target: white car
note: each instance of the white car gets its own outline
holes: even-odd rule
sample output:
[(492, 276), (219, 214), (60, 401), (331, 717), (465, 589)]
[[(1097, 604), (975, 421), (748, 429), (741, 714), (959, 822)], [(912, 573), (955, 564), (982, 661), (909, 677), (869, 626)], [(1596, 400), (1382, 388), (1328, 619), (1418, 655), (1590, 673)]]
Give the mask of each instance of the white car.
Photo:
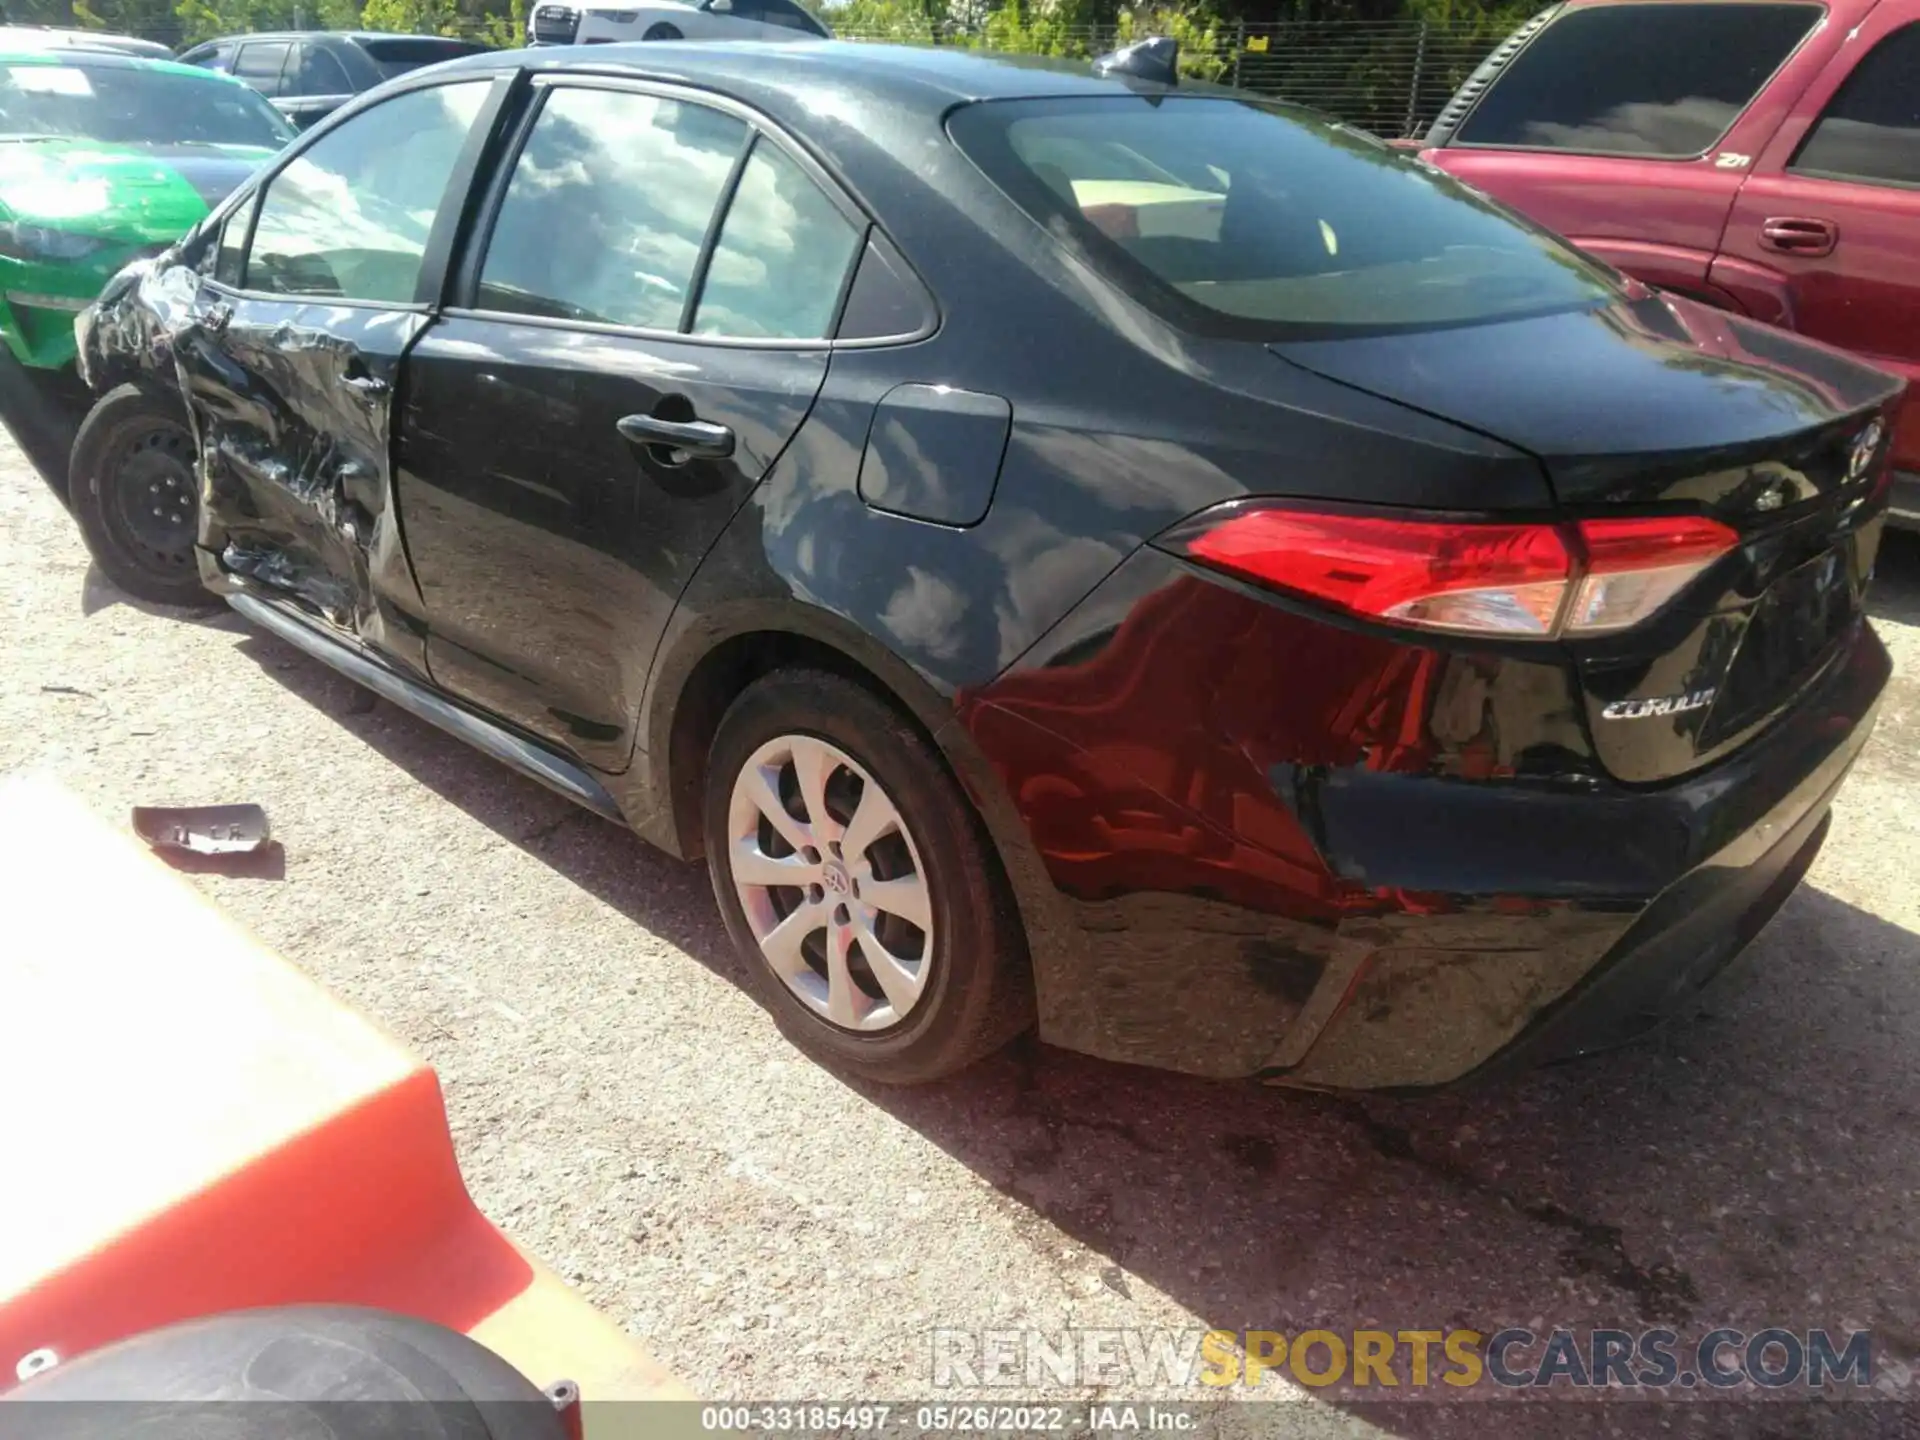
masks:
[(528, 40), (531, 45), (589, 44), (639, 40), (720, 39), (779, 41), (832, 38), (827, 28), (792, 0), (651, 0), (639, 6), (600, 5), (538, 0), (528, 15)]

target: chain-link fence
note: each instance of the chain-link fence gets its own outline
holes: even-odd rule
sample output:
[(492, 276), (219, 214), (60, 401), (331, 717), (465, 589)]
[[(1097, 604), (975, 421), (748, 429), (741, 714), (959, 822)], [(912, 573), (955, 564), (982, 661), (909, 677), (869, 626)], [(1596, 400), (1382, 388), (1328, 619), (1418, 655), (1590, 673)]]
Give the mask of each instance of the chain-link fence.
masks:
[[(1388, 138), (1419, 136), (1478, 64), (1505, 36), (1483, 25), (1454, 27), (1419, 21), (1302, 20), (1273, 23), (1219, 23), (1181, 38), (1183, 69), (1189, 74), (1305, 105)], [(1050, 27), (1023, 33), (997, 34), (991, 22), (976, 32), (888, 33), (836, 26), (838, 38), (1038, 53), (1061, 58), (1092, 58), (1145, 33), (1118, 27)]]

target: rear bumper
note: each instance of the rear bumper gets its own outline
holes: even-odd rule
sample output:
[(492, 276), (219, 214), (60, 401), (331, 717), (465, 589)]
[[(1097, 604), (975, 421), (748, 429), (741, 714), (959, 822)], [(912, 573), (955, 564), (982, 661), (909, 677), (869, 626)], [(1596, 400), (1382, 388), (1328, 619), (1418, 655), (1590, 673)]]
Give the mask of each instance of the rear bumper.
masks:
[[(1827, 832), (1832, 801), (1870, 735), (1892, 664), (1879, 639), (1864, 625), (1847, 658), (1797, 713), (1731, 759), (1677, 784), (1615, 797), (1604, 823), (1583, 826), (1571, 810), (1556, 818), (1514, 807), (1502, 853), (1539, 859), (1503, 864), (1491, 902), (1566, 885), (1569, 826), (1593, 858), (1581, 869), (1602, 874), (1621, 863), (1617, 851), (1659, 835), (1671, 878), (1649, 897), (1578, 902), (1558, 912), (1558, 935), (1520, 920), (1451, 938), (1441, 916), (1425, 929), (1404, 926), (1360, 959), (1326, 1025), (1311, 1038), (1289, 1036), (1298, 1063), (1269, 1070), (1267, 1079), (1319, 1087), (1420, 1089), (1491, 1076), (1623, 1045), (1674, 1017), (1740, 954), (1784, 903), (1815, 858)], [(1425, 1015), (1411, 1014), (1423, 995), (1433, 1003)], [(1359, 939), (1368, 927), (1342, 925)]]
[(1832, 797), (1870, 735), (1891, 662), (1876, 636), (1863, 624), (1814, 692), (1761, 736), (1704, 770), (1660, 786), (1633, 787), (1578, 773), (1534, 780), (1471, 767), (1532, 722), (1550, 740), (1571, 735), (1552, 666), (1420, 650), (1299, 617), (1151, 558), (1124, 567), (1090, 600), (1088, 626), (1070, 625), (990, 686), (961, 698), (959, 720), (998, 782), (982, 801), (1027, 921), (1043, 1039), (1103, 1057), (1203, 1074), (1336, 1089), (1419, 1089), (1619, 1043), (1680, 1007), (1760, 931), (1815, 855)]

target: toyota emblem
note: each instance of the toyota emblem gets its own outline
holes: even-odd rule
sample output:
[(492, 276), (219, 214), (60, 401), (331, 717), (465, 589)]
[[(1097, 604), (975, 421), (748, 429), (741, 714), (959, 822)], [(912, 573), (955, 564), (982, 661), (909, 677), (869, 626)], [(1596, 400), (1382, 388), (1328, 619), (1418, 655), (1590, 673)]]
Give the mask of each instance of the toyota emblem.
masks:
[(1861, 431), (1854, 441), (1849, 458), (1847, 477), (1851, 483), (1864, 479), (1872, 467), (1884, 434), (1883, 423), (1877, 418)]

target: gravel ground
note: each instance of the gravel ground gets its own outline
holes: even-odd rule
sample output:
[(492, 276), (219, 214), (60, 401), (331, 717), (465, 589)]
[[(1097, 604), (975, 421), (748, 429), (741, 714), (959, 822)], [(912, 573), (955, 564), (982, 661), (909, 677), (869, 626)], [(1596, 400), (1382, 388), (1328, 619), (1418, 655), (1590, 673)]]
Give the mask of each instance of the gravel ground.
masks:
[[(0, 766), (51, 769), (110, 817), (137, 803), (262, 801), (284, 846), (284, 864), (247, 879), (199, 874), (194, 882), (279, 951), (402, 1036), (440, 1070), (467, 1179), (482, 1207), (702, 1392), (716, 1398), (927, 1396), (934, 1327), (1346, 1329), (1590, 1325), (1873, 1327), (1882, 1386), (1902, 1390), (1919, 1349), (1919, 1076), (1913, 1034), (1920, 1025), (1920, 681), (1920, 544), (1891, 540), (1874, 607), (1899, 665), (1878, 734), (1839, 802), (1832, 837), (1810, 878), (1757, 944), (1750, 985), (1658, 1043), (1470, 1095), (1421, 1100), (1329, 1099), (1127, 1069), (1027, 1044), (955, 1081), (905, 1094), (855, 1088), (801, 1059), (744, 993), (702, 869), (675, 862), (360, 691), (228, 614), (196, 621), (131, 604), (94, 573), (66, 515), (9, 445), (0, 449), (0, 575), (7, 657), (0, 683)], [(1286, 1408), (1287, 1433), (1478, 1434), (1483, 1420), (1438, 1409), (1362, 1413), (1321, 1399)], [(1802, 1405), (1780, 1415), (1779, 1434), (1858, 1431), (1866, 1408)], [(1906, 1406), (1872, 1406), (1883, 1430)]]

